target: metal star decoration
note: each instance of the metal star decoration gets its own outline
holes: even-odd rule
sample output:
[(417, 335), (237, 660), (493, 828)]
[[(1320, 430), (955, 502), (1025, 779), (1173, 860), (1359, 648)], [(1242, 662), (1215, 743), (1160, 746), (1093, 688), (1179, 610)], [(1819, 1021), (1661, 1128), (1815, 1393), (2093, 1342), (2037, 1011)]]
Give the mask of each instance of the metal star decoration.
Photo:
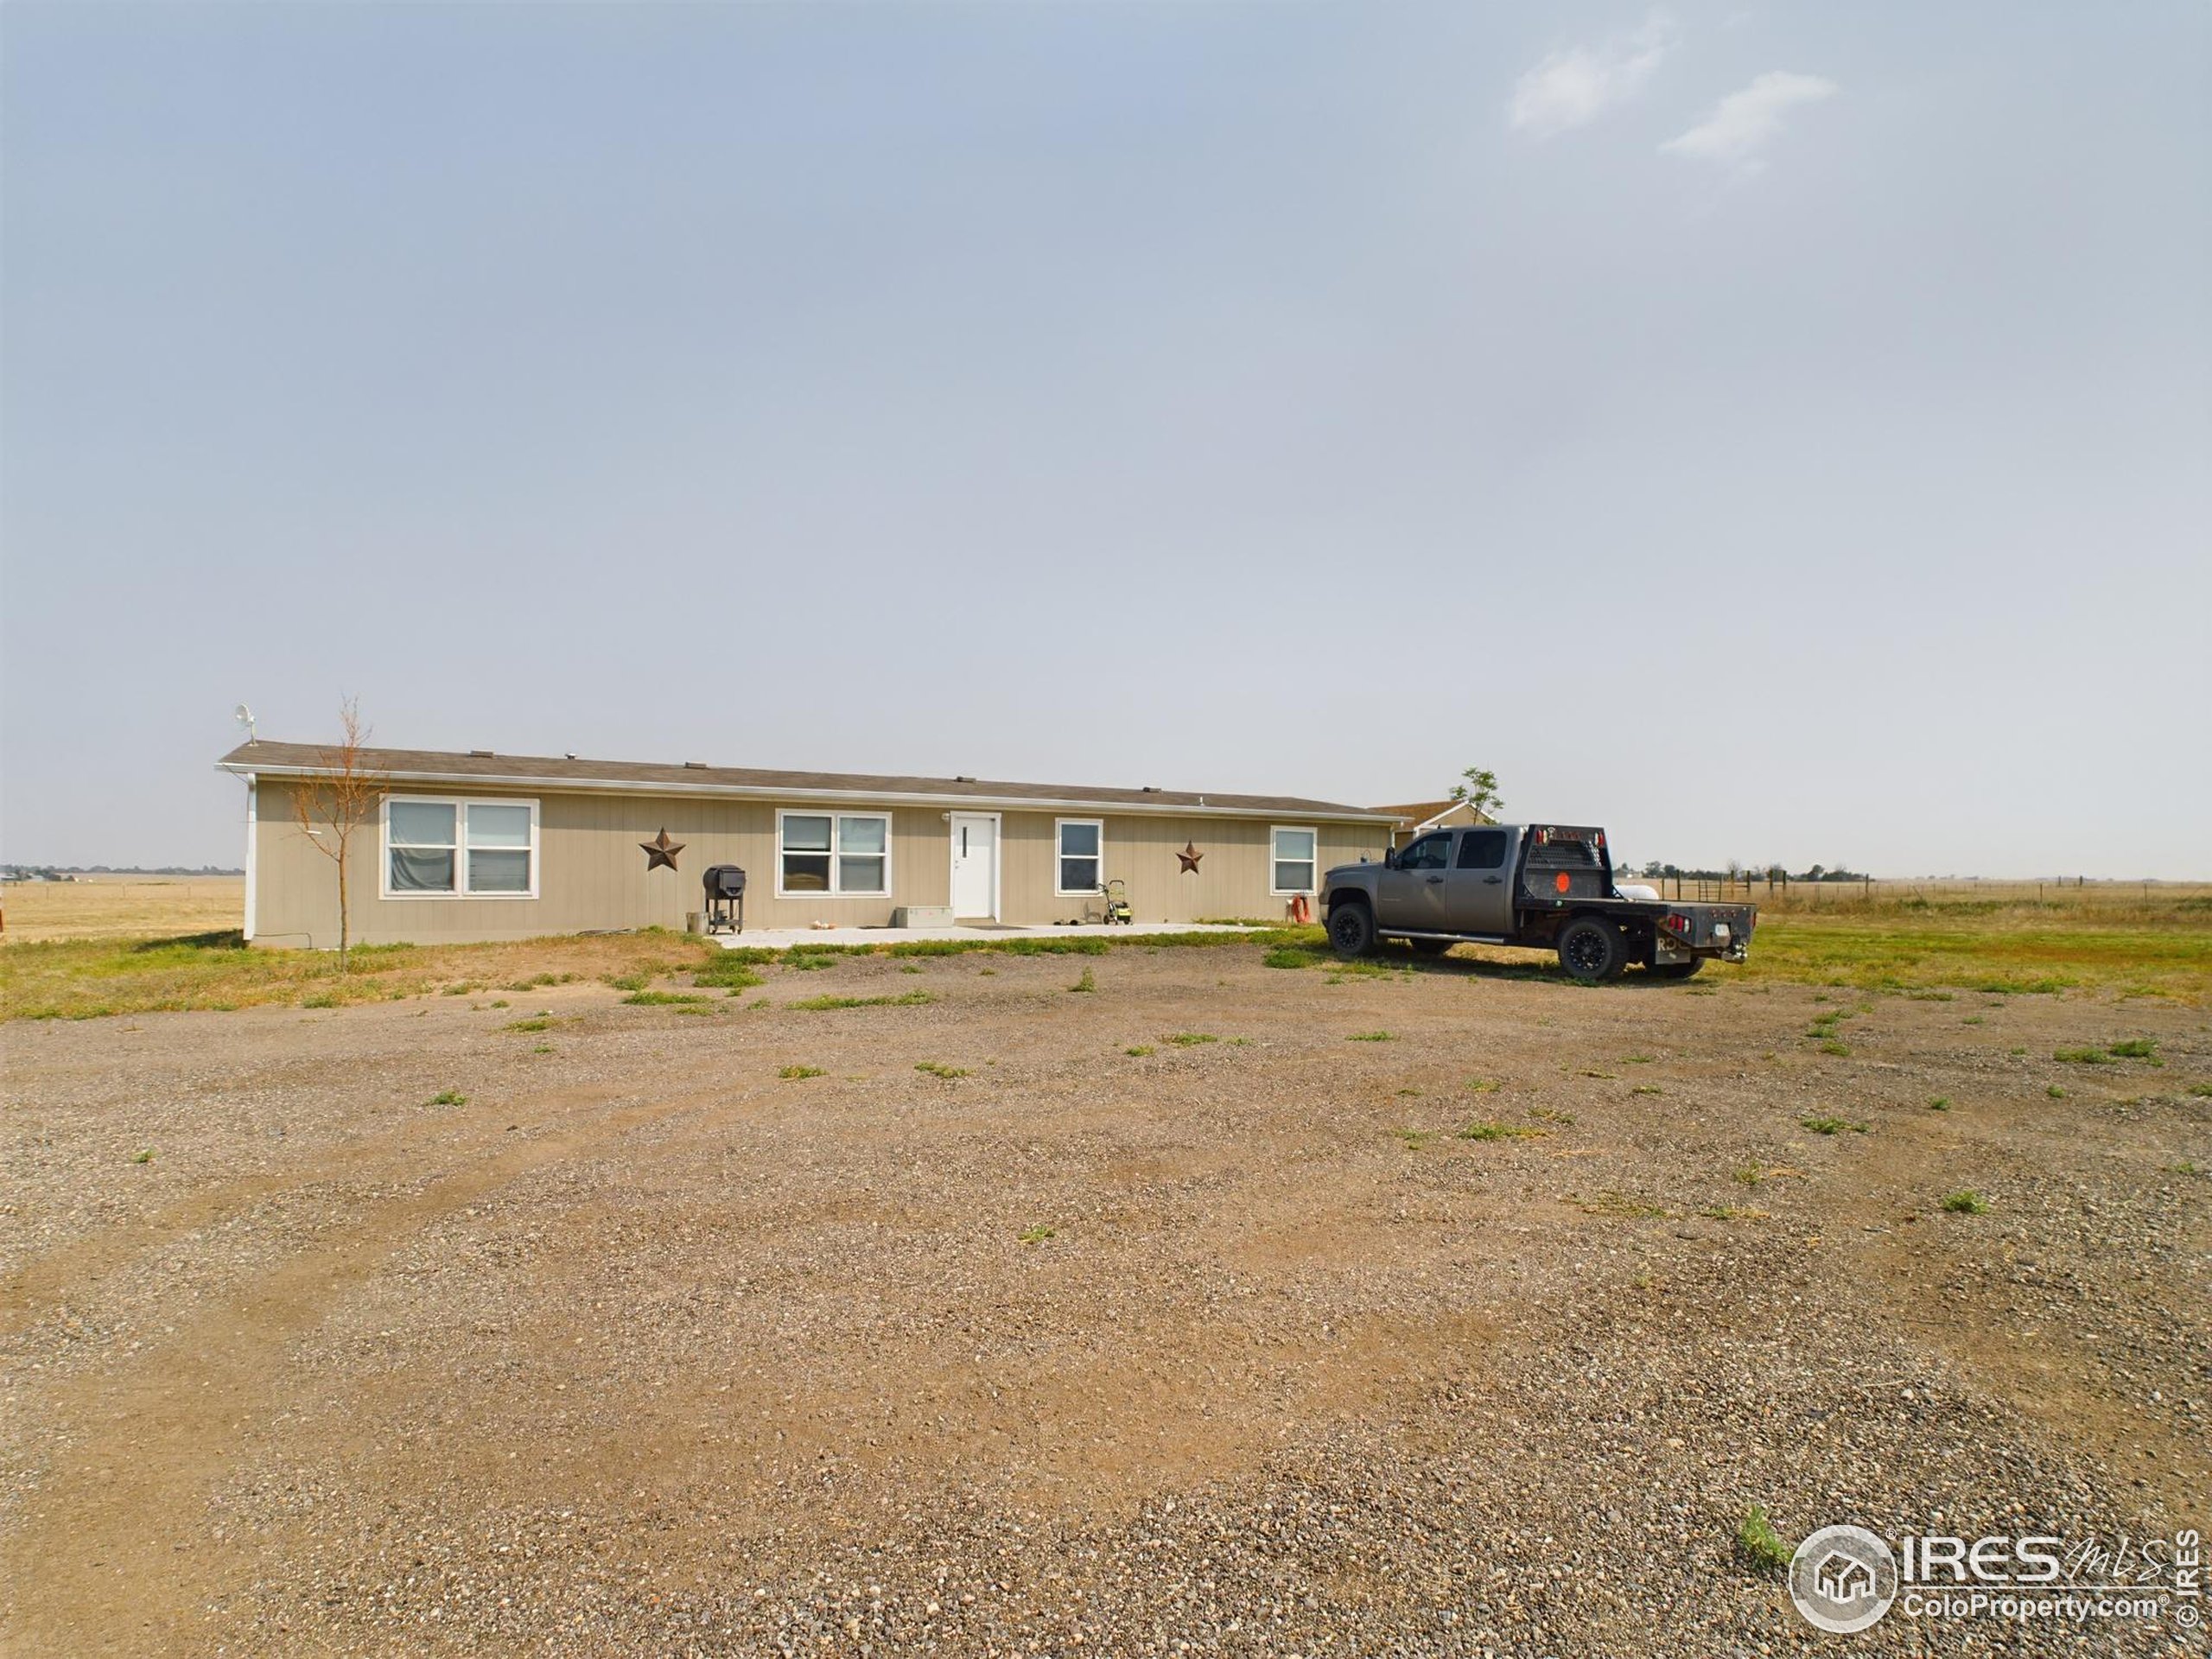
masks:
[(1180, 873), (1198, 873), (1204, 853), (1196, 849), (1193, 842), (1186, 841), (1186, 848), (1176, 855), (1180, 863)]
[(664, 826), (654, 841), (639, 843), (647, 855), (647, 870), (649, 874), (656, 868), (664, 867), (673, 871), (677, 869), (677, 855), (683, 850), (684, 843), (671, 842)]

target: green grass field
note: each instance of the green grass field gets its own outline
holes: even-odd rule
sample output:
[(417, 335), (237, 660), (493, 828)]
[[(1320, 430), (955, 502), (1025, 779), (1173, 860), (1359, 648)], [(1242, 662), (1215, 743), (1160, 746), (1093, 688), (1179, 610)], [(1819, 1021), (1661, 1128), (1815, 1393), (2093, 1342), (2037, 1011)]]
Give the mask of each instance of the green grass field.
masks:
[(1956, 989), (2005, 993), (2055, 993), (2080, 988), (2200, 1002), (2212, 986), (2212, 914), (2135, 921), (2004, 912), (1951, 915), (1916, 910), (1889, 916), (1781, 915), (1761, 919), (1744, 974), (1746, 977), (1831, 984), (1871, 990)]
[[(358, 947), (347, 974), (329, 953), (247, 950), (236, 932), (10, 942), (0, 951), (0, 1018), (70, 1018), (272, 1004), (320, 1007), (418, 995), (526, 994), (539, 986), (588, 979), (642, 991), (658, 978), (730, 988), (728, 976), (746, 964), (817, 965), (857, 952), (923, 958), (977, 952), (1096, 956), (1129, 949), (1262, 947), (1274, 967), (1336, 966), (1319, 929), (1281, 927), (1254, 934), (1194, 933), (1114, 940), (1040, 935), (733, 951), (665, 931), (480, 944)], [(1904, 899), (1813, 911), (1792, 906), (1763, 913), (1747, 966), (1712, 970), (1696, 986), (1781, 981), (1901, 993), (2100, 994), (2167, 998), (2200, 1005), (2212, 991), (2212, 902), (2198, 894), (2118, 906), (2044, 901)], [(1557, 966), (1542, 953), (1465, 946), (1440, 961), (1387, 950), (1377, 963), (1410, 972), (1553, 976)]]

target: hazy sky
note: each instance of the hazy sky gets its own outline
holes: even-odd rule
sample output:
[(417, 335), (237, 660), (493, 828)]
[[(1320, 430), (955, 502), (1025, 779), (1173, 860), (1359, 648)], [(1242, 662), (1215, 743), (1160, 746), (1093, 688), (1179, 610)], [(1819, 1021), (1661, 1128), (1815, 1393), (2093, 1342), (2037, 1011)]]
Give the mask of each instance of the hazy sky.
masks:
[(1365, 804), (1437, 794), (1471, 763), (1498, 771), (1510, 813), (1610, 823), (1626, 857), (1842, 862), (1884, 872), (2212, 876), (2212, 11), (2186, 3), (1574, 7), (1427, 4), (47, 5), (10, 0), (3, 32), (4, 856), (71, 862), (238, 861), (242, 789), (212, 769), (244, 698), (272, 738), (327, 736), (344, 691), (393, 745), (1303, 793)]

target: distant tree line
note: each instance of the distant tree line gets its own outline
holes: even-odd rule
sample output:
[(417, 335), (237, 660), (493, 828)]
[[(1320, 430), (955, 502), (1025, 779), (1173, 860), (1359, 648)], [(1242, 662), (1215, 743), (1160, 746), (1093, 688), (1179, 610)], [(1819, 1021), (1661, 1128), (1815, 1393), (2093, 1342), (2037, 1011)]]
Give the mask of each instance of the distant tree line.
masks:
[(1642, 867), (1639, 873), (1645, 877), (1712, 880), (1744, 880), (1747, 875), (1776, 882), (1864, 882), (1871, 878), (1865, 873), (1841, 867), (1829, 867), (1815, 862), (1802, 872), (1791, 872), (1778, 862), (1762, 867), (1746, 865), (1739, 861), (1730, 861), (1724, 869), (1686, 868), (1653, 860)]
[(241, 876), (243, 868), (211, 866), (194, 867), (113, 867), (104, 864), (82, 867), (35, 866), (22, 864), (0, 865), (0, 880), (60, 880), (95, 874), (191, 876)]

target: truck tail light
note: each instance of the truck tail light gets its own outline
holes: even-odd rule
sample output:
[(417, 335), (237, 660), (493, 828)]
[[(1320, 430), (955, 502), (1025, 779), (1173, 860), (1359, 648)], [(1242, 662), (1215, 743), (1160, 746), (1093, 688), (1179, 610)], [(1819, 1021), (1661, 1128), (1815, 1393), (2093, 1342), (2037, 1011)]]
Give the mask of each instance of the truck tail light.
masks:
[(1679, 912), (1671, 912), (1666, 917), (1664, 925), (1670, 932), (1687, 936), (1692, 930), (1692, 919), (1688, 915)]

